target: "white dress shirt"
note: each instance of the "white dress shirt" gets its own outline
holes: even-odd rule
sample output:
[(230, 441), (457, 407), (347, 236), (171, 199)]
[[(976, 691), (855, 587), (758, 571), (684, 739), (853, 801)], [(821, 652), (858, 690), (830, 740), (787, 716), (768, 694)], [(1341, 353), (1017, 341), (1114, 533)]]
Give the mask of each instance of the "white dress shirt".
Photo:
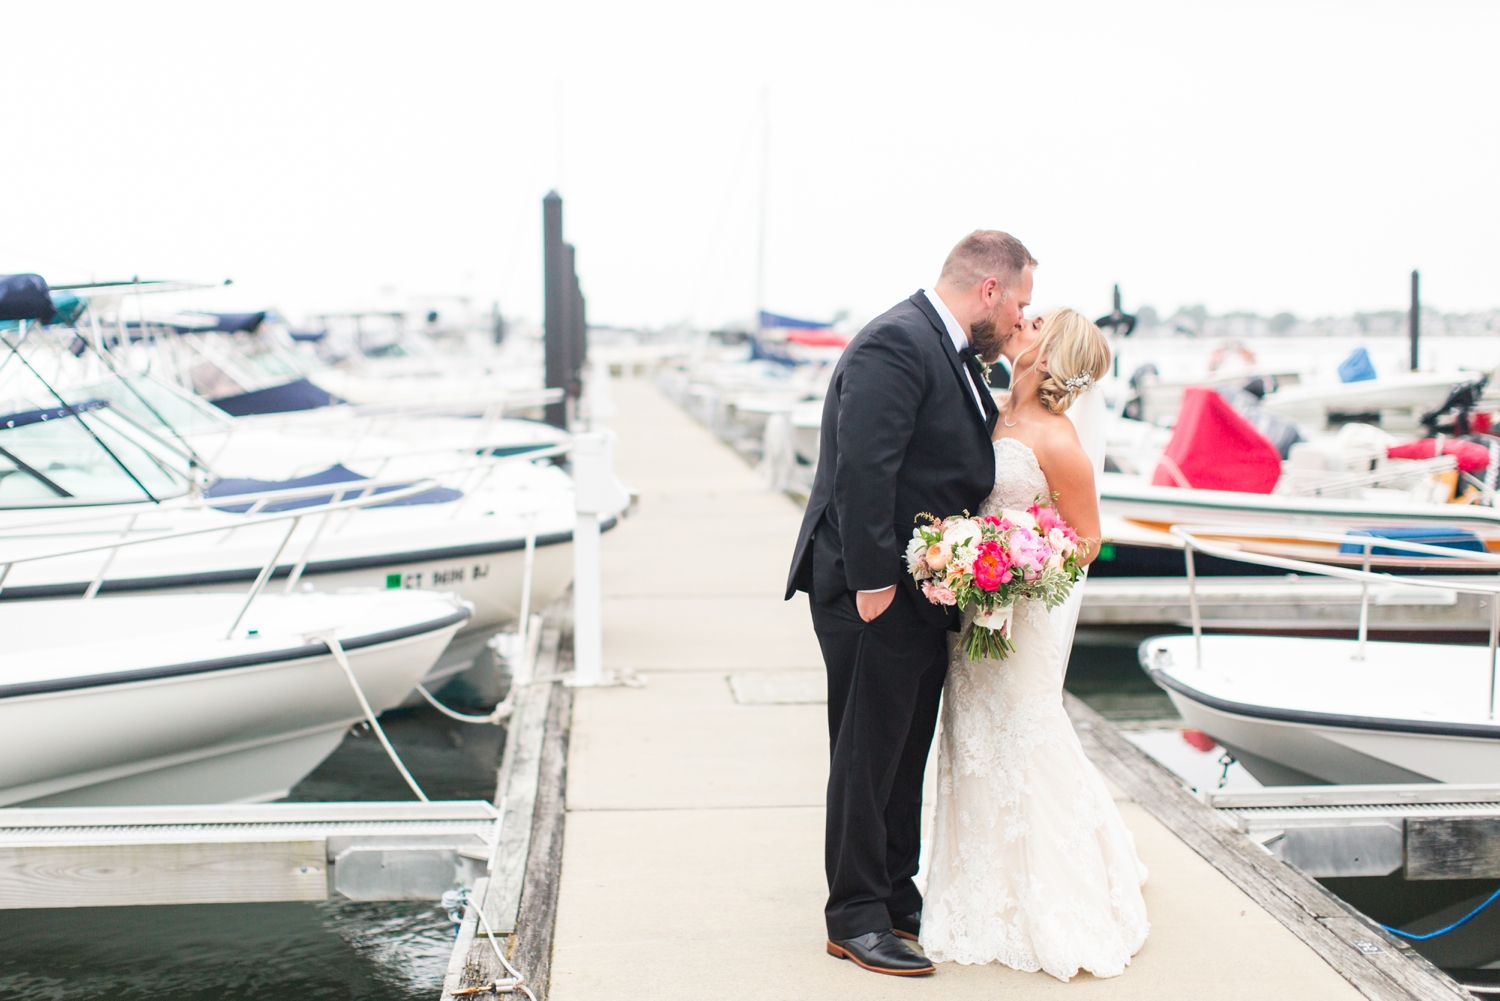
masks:
[[(961, 352), (970, 346), (968, 336), (939, 295), (930, 290), (924, 290), (924, 294), (934, 307), (943, 322), (956, 351)], [(979, 388), (974, 383), (972, 371), (965, 366), (969, 384), (976, 404), (983, 416), (984, 408)]]

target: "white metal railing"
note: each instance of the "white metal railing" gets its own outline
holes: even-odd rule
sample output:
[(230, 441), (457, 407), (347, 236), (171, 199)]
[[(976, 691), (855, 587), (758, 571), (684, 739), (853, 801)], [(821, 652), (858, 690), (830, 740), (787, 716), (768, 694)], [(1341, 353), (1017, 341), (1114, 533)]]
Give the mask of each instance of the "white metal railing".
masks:
[[(1497, 672), (1497, 647), (1500, 643), (1500, 577), (1458, 582), (1451, 576), (1438, 580), (1418, 576), (1371, 572), (1369, 568), (1374, 547), (1450, 559), (1461, 554), (1464, 561), (1494, 565), (1500, 573), (1500, 554), (1476, 552), (1374, 536), (1308, 531), (1290, 528), (1173, 525), (1169, 532), (1183, 542), (1197, 668), (1202, 669), (1202, 625), (1196, 590), (1195, 552), (1256, 565), (1356, 581), (1362, 585), (1358, 643), (1354, 659), (1364, 660), (1367, 642), (1370, 584), (1398, 582), (1404, 585), (1488, 596), (1491, 615), (1489, 634), (1490, 676), (1488, 715), (1492, 721), (1496, 714)], [(1202, 536), (1223, 539), (1274, 539), (1354, 545), (1362, 548), (1362, 569), (1356, 569), (1267, 554), (1248, 552), (1231, 543), (1209, 541)]]
[[(261, 568), (244, 603), (226, 634), (226, 639), (231, 636), (273, 573), (278, 561), (304, 518), (316, 514), (327, 516), (332, 513), (400, 500), (431, 490), (437, 485), (435, 480), (420, 480), (403, 488), (349, 500), (341, 500), (291, 511), (248, 517), (233, 528), (252, 527), (290, 520), (292, 524), (276, 546), (271, 557)], [(96, 552), (108, 553), (102, 568), (83, 594), (83, 600), (93, 599), (102, 585), (105, 574), (120, 549), (226, 531), (226, 526), (220, 525), (182, 530), (141, 538), (121, 538), (109, 542), (21, 556), (0, 557), (0, 590), (15, 565)], [(298, 564), (304, 568), (311, 548), (311, 541)]]
[[(269, 504), (327, 495), (340, 490), (388, 489), (413, 483), (413, 475), (364, 479), (212, 497), (202, 496), (184, 496), (168, 499), (147, 508), (144, 501), (138, 504), (141, 510), (156, 512), (174, 512), (224, 508), (250, 503), (254, 509), (243, 513), (253, 515)], [(571, 453), (573, 442), (564, 442), (524, 452), (503, 456), (466, 456), (463, 462), (446, 469), (429, 472), (420, 478), (434, 480), (458, 473), (472, 475), (479, 469), (483, 474), (475, 489), (499, 466), (559, 457)], [(123, 516), (117, 505), (98, 505), (101, 510), (96, 514), (5, 524), (0, 527), (0, 540), (17, 537), (30, 537), (39, 529), (61, 526), (73, 527), (94, 522), (117, 520)], [(68, 512), (77, 512), (80, 508), (72, 507)]]
[(1389, 489), (1409, 488), (1436, 475), (1457, 469), (1456, 459), (1449, 454), (1433, 458), (1416, 460), (1393, 460), (1372, 470), (1358, 471), (1338, 471), (1285, 468), (1275, 490), (1279, 495), (1306, 496), (1337, 495), (1372, 487), (1383, 487)]

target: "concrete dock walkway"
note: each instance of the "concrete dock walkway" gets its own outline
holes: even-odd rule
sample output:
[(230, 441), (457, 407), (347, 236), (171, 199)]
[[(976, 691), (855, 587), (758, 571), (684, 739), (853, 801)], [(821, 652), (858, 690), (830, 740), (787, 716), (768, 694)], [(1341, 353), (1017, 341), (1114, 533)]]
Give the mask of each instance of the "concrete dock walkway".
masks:
[(942, 966), (928, 979), (894, 978), (870, 974), (824, 954), (823, 802), (828, 753), (821, 662), (803, 595), (787, 603), (780, 598), (800, 510), (789, 498), (765, 490), (742, 461), (646, 382), (615, 382), (617, 468), (623, 481), (640, 491), (639, 511), (604, 540), (605, 667), (635, 669), (648, 679), (647, 687), (579, 690), (575, 699), (567, 773), (565, 840), (549, 996), (556, 1001), (765, 997), (777, 999), (1098, 996), (1116, 998), (1335, 999), (1362, 995), (1318, 954), (1146, 811), (1121, 795), (1121, 808), (1152, 875), (1145, 891), (1153, 928), (1147, 944), (1123, 976), (1104, 981), (1083, 974), (1070, 984), (1001, 967)]

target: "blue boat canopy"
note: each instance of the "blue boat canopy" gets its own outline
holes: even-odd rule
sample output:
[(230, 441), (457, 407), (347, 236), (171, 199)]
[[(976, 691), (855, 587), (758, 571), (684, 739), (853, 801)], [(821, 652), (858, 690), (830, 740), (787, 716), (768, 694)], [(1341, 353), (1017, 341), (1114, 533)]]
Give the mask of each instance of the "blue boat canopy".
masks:
[(43, 322), (50, 322), (56, 311), (46, 282), (41, 276), (34, 274), (0, 275), (0, 320), (39, 320)]
[(1347, 358), (1339, 365), (1337, 370), (1342, 383), (1349, 383), (1372, 380), (1378, 376), (1365, 346), (1360, 346), (1355, 348)]
[(762, 310), (759, 314), (759, 325), (760, 329), (774, 328), (820, 330), (829, 328), (831, 324), (826, 322), (806, 320), (773, 313)]

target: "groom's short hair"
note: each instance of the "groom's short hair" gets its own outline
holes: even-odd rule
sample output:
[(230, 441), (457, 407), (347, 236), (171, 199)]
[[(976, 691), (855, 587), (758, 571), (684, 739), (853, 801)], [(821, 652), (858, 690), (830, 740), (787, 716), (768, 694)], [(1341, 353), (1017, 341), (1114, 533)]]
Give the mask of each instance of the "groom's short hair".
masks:
[(943, 264), (939, 281), (960, 288), (971, 288), (988, 278), (997, 278), (1002, 288), (1008, 289), (1018, 282), (1026, 266), (1036, 267), (1038, 263), (1019, 240), (1005, 232), (992, 230), (976, 230), (965, 237), (954, 247)]

